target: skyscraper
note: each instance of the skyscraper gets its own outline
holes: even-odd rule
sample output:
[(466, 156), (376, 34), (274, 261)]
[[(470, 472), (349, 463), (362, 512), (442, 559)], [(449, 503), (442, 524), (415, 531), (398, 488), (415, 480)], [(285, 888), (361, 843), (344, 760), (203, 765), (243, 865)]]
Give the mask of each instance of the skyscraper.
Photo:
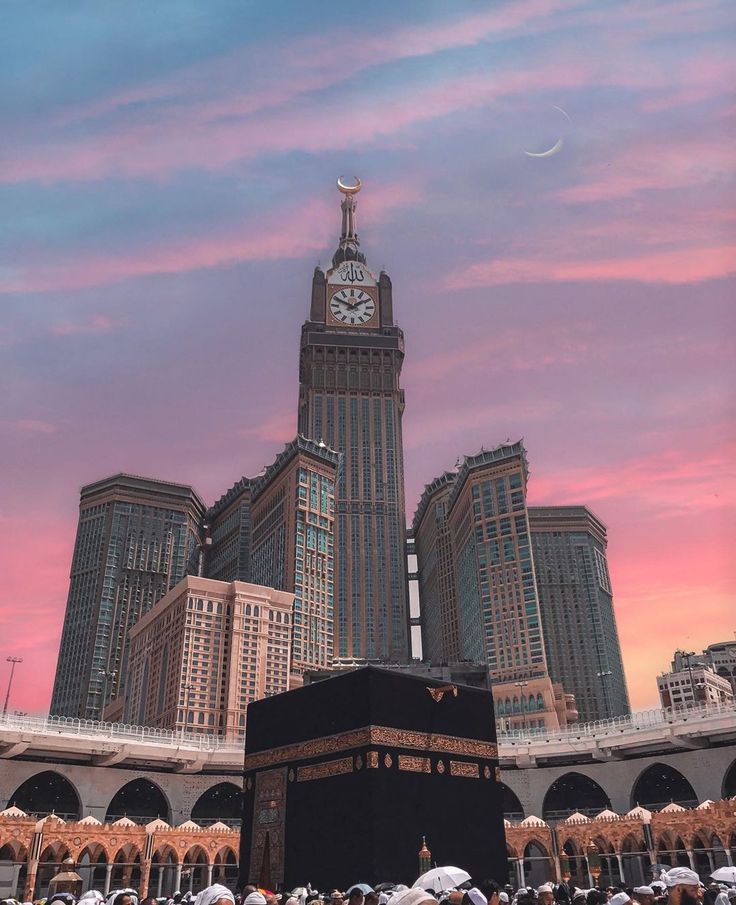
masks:
[(335, 482), (340, 455), (321, 444), (299, 437), (287, 446), (263, 475), (252, 481), (252, 498), (251, 575), (255, 583), (294, 593), (293, 632), (290, 687), (301, 684), (303, 672), (309, 669), (325, 669), (333, 662), (334, 554)]
[(454, 489), (457, 472), (446, 472), (425, 487), (412, 523), (417, 561), (421, 606), (421, 634), (423, 659), (434, 664), (449, 663), (460, 659), (460, 644), (457, 606), (455, 592), (455, 564), (447, 517), (448, 500)]
[(335, 654), (337, 658), (377, 658), (404, 662), (409, 654), (409, 617), (405, 541), (405, 509), (402, 428), (404, 397), (399, 381), (404, 355), (403, 332), (394, 324), (391, 281), (384, 271), (377, 278), (368, 267), (357, 236), (355, 195), (361, 184), (351, 187), (338, 183), (343, 195), (341, 236), (329, 270), (316, 269), (313, 277), (310, 316), (301, 333), (298, 433), (321, 440), (344, 456), (336, 494)]
[(606, 526), (585, 506), (529, 507), (532, 548), (547, 659), (551, 677), (574, 695), (581, 720), (592, 721), (628, 714), (630, 709), (613, 604), (612, 591), (606, 556), (607, 537)]
[(126, 671), (128, 650), (127, 634), (131, 626), (190, 571), (196, 571), (200, 548), (199, 528), (205, 506), (190, 486), (119, 474), (82, 487), (79, 520), (71, 571), (71, 577), (50, 713), (98, 720), (106, 704), (117, 695)]
[[(466, 457), (456, 473), (449, 472), (426, 488), (413, 523), (417, 551), (422, 609), (428, 589), (430, 593), (430, 611), (422, 614), (422, 620), (431, 619), (433, 610), (441, 616), (455, 608), (455, 617), (444, 617), (458, 641), (444, 642), (450, 651), (456, 643), (460, 659), (487, 663), (491, 675), (497, 716), (506, 727), (554, 728), (576, 718), (573, 696), (551, 681), (547, 665), (531, 548), (526, 501), (527, 469), (526, 452), (520, 441)], [(435, 630), (423, 628), (423, 637), (431, 637)], [(438, 563), (433, 575), (432, 561)], [(448, 580), (452, 572), (454, 584)]]
[(206, 522), (211, 543), (207, 549), (205, 575), (224, 581), (245, 581), (294, 593), (293, 645), (291, 685), (299, 685), (305, 669), (327, 669), (333, 662), (335, 485), (340, 456), (323, 444), (299, 436), (288, 444), (271, 465), (255, 478), (242, 477), (207, 513)]

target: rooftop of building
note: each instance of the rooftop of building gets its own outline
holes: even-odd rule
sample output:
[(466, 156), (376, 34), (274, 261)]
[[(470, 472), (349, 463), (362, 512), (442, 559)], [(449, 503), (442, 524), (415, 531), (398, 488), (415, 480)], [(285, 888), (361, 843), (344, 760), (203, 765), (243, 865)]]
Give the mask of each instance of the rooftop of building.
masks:
[(288, 466), (299, 453), (303, 453), (321, 462), (337, 468), (340, 462), (340, 453), (326, 446), (321, 440), (317, 442), (299, 434), (293, 441), (287, 443), (271, 465), (267, 466), (262, 474), (252, 480), (252, 492), (254, 500), (273, 479)]
[(600, 534), (605, 541), (607, 530), (606, 524), (586, 505), (550, 505), (545, 506), (528, 506), (527, 510), (531, 528), (547, 527), (551, 530), (575, 530), (584, 524), (588, 528)]
[(440, 491), (453, 485), (457, 478), (457, 470), (444, 471), (443, 473), (425, 486), (416, 509), (412, 522), (412, 530), (416, 531), (420, 524), (433, 497)]
[(192, 486), (159, 479), (125, 473), (121, 472), (101, 479), (82, 486), (80, 493), (81, 499), (85, 501), (92, 496), (105, 493), (117, 488), (141, 494), (147, 494), (159, 496), (170, 496), (181, 502), (189, 500), (195, 503), (196, 507), (204, 511), (205, 505), (202, 499)]
[(524, 470), (528, 474), (528, 463), (523, 438), (513, 443), (509, 441), (487, 450), (483, 448), (475, 455), (465, 456), (458, 470), (453, 490), (448, 501), (448, 508), (451, 508), (461, 492), (466, 481), (474, 471), (484, 467), (517, 457), (521, 458)]
[(242, 596), (281, 608), (291, 609), (295, 594), (243, 581), (223, 581), (197, 576), (187, 575), (165, 595), (139, 620), (130, 629), (128, 636), (132, 639), (142, 632), (184, 594), (197, 593), (203, 596), (211, 595), (223, 599)]

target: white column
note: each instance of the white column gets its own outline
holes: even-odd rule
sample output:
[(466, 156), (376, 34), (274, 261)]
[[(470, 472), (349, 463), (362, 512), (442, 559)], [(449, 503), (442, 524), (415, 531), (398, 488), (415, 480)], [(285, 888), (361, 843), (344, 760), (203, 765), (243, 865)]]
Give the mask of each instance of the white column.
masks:
[(624, 872), (623, 860), (621, 854), (616, 853), (616, 857), (618, 865), (620, 879), (623, 885), (626, 883)]
[(207, 868), (207, 886), (211, 886), (213, 882), (213, 865), (208, 863)]
[(157, 897), (161, 898), (163, 894), (163, 885), (164, 873), (165, 869), (163, 864), (159, 863), (158, 868), (159, 872), (158, 874), (157, 893)]
[(517, 862), (519, 881), (519, 886), (522, 887), (526, 885), (525, 878), (524, 869), (523, 858), (519, 858)]
[(729, 866), (733, 866), (733, 862), (730, 849), (726, 846), (724, 846), (724, 852), (728, 867)]
[(110, 893), (111, 877), (114, 865), (111, 863), (107, 863), (105, 871), (104, 894), (106, 896)]
[(696, 866), (694, 854), (693, 850), (687, 849), (686, 852), (689, 861), (690, 867), (693, 871), (696, 871)]
[(174, 889), (172, 892), (180, 892), (181, 888), (182, 865), (180, 863), (176, 865), (176, 869)]

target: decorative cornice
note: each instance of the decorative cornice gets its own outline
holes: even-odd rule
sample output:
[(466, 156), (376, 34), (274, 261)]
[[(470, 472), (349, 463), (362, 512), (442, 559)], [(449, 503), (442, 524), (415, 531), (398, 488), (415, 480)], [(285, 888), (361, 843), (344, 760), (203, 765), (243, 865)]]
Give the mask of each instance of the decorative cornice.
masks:
[(246, 754), (244, 770), (249, 771), (369, 746), (381, 745), (387, 747), (408, 749), (414, 752), (451, 754), (493, 760), (498, 757), (497, 744), (481, 740), (379, 726), (367, 726), (334, 735), (284, 746), (257, 753)]

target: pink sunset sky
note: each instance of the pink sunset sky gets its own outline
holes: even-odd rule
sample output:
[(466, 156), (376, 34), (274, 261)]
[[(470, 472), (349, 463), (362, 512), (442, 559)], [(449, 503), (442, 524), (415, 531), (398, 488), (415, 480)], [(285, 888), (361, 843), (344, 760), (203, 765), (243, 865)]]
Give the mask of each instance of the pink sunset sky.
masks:
[[(0, 144), (0, 475), (0, 694), (6, 692), (8, 655), (21, 656), (9, 708), (42, 713), (48, 708), (66, 599), (80, 485), (120, 470), (192, 484), (209, 504), (242, 475), (257, 473), (296, 432), (299, 326), (308, 315), (312, 268), (332, 256), (340, 224), (335, 176), (362, 177), (358, 223), (369, 265), (392, 275), (395, 314), (406, 335), (405, 459), (408, 521), (425, 483), (478, 449), (523, 436), (530, 462), (529, 503), (586, 503), (606, 523), (618, 624), (633, 707), (657, 706), (656, 679), (678, 646), (693, 650), (734, 637), (736, 270), (734, 10), (729, 0), (461, 0), (448, 4), (378, 0), (350, 12), (332, 0), (275, 0), (269, 4), (191, 0), (145, 6), (42, 2), (2, 10), (3, 140)], [(550, 148), (562, 138), (560, 152), (541, 158), (523, 153)]]

